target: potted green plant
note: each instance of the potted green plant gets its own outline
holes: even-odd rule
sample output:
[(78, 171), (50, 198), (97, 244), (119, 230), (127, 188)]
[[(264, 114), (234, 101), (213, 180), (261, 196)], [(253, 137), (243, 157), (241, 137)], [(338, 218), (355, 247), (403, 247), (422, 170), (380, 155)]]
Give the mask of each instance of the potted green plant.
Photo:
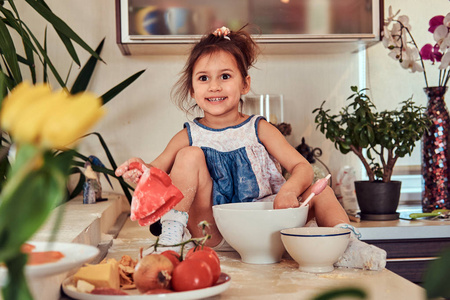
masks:
[(315, 121), (320, 131), (325, 134), (326, 138), (332, 141), (342, 154), (352, 152), (359, 157), (367, 173), (368, 181), (355, 181), (355, 189), (359, 206), (361, 210), (361, 217), (368, 219), (382, 220), (399, 218), (396, 212), (399, 203), (401, 182), (391, 180), (395, 163), (398, 158), (411, 154), (418, 140), (420, 140), (430, 123), (424, 107), (416, 105), (411, 98), (402, 102), (400, 109), (378, 111), (364, 89), (358, 90), (357, 86), (351, 86), (353, 93), (346, 99), (351, 101), (348, 105), (344, 106), (339, 113), (334, 115), (324, 108), (325, 101), (312, 112), (316, 114)]

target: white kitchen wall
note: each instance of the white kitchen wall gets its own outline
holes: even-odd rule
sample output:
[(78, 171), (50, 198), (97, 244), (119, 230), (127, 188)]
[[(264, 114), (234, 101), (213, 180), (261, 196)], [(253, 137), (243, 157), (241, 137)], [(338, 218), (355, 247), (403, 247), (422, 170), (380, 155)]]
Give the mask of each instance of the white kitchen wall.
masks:
[[(185, 63), (185, 55), (123, 56), (116, 44), (114, 0), (46, 0), (52, 10), (66, 22), (90, 45), (95, 48), (102, 38), (106, 37), (102, 57), (107, 64), (100, 64), (91, 82), (89, 89), (100, 95), (130, 75), (142, 69), (146, 69), (145, 73), (125, 91), (106, 105), (108, 113), (95, 129), (102, 134), (117, 162), (120, 163), (132, 156), (138, 156), (147, 161), (154, 159), (163, 149), (173, 135), (181, 129), (187, 117), (172, 104), (169, 98), (171, 89)], [(313, 55), (262, 55), (251, 72), (253, 93), (283, 94), (285, 103), (285, 122), (292, 124), (292, 134), (286, 138), (296, 147), (304, 136), (309, 146), (320, 147), (323, 151), (323, 160), (330, 168), (335, 176), (341, 166), (349, 164), (360, 170), (360, 164), (354, 155), (342, 155), (334, 147), (320, 132), (315, 130), (314, 117), (311, 112), (325, 100), (334, 113), (345, 104), (345, 100), (350, 93), (350, 86), (359, 84), (359, 76), (366, 76), (370, 94), (379, 108), (395, 108), (395, 104), (408, 98), (413, 94), (416, 102), (426, 105), (426, 98), (422, 90), (424, 86), (422, 74), (410, 74), (387, 56), (388, 51), (379, 43), (367, 50), (367, 65), (360, 65), (359, 55), (352, 53)], [(391, 4), (397, 9), (410, 16), (413, 32), (420, 44), (432, 41), (431, 34), (427, 33), (429, 18), (437, 14), (445, 14), (450, 11), (450, 4), (448, 0), (432, 0), (433, 5), (426, 1), (416, 0), (386, 0), (385, 11)], [(69, 67), (69, 60), (53, 30), (49, 27), (49, 53), (60, 73), (65, 74)], [(23, 0), (15, 3), (21, 9), (23, 18), (33, 25), (33, 30), (42, 41), (44, 26), (40, 18), (30, 12)], [(87, 155), (96, 155), (106, 162), (107, 160), (94, 136), (84, 140), (80, 147), (81, 152)], [(86, 53), (79, 51), (80, 58), (84, 62), (89, 57)], [(79, 71), (73, 70), (71, 80)], [(361, 74), (360, 69), (368, 71)], [(116, 183), (115, 190), (120, 190)]]

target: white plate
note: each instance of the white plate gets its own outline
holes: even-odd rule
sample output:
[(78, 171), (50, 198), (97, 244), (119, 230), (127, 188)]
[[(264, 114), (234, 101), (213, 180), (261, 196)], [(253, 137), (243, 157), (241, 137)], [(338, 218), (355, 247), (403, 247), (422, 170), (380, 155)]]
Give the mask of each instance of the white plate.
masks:
[(67, 285), (72, 284), (72, 277), (68, 278), (63, 282), (62, 287), (65, 294), (72, 298), (80, 300), (110, 300), (114, 299), (133, 300), (150, 300), (155, 299), (178, 300), (183, 300), (200, 299), (218, 295), (228, 289), (231, 283), (231, 277), (224, 273), (221, 273), (217, 283), (211, 287), (195, 290), (183, 292), (176, 292), (164, 294), (142, 295), (144, 294), (134, 295), (98, 295), (90, 294), (86, 293), (76, 292), (67, 288)]
[[(80, 266), (97, 256), (99, 252), (98, 248), (88, 245), (72, 243), (63, 243), (55, 242), (51, 243), (45, 242), (27, 242), (37, 247), (32, 251), (60, 251), (64, 256), (63, 258), (55, 262), (36, 265), (30, 265), (25, 267), (25, 273), (27, 277), (44, 277), (59, 274)], [(7, 273), (7, 269), (4, 267), (0, 267), (0, 285), (6, 279)]]

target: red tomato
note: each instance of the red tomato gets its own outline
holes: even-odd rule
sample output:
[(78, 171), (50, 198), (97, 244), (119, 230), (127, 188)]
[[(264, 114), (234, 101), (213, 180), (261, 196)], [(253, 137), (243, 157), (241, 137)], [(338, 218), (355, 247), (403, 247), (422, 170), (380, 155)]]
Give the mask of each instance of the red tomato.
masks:
[(219, 261), (219, 258), (216, 252), (211, 248), (207, 246), (200, 246), (200, 245), (190, 249), (187, 253), (185, 258), (189, 258), (188, 257), (193, 254), (192, 253), (197, 251), (202, 250), (213, 253), (217, 258)]
[(175, 268), (180, 262), (180, 254), (173, 250), (167, 250), (161, 253), (161, 255), (163, 255), (167, 257), (172, 263)]
[(220, 261), (217, 256), (218, 255), (207, 250), (198, 250), (194, 252), (188, 257), (185, 259), (192, 260), (190, 259), (199, 260), (206, 262), (210, 268), (212, 272), (213, 278), (213, 284), (216, 283), (220, 276), (221, 272)]
[(190, 259), (182, 261), (173, 271), (171, 283), (172, 287), (175, 291), (186, 291), (210, 287), (213, 283), (213, 277), (212, 272), (210, 268), (206, 262), (200, 260), (194, 259)]

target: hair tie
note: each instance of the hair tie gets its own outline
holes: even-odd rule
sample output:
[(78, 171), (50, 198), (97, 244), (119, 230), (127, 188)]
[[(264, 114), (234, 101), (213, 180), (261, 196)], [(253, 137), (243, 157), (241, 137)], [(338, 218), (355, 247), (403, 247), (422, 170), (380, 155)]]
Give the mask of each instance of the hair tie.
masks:
[(219, 37), (223, 36), (224, 39), (230, 40), (230, 37), (228, 36), (230, 33), (231, 32), (227, 27), (223, 26), (221, 28), (217, 28), (212, 34), (217, 37)]

